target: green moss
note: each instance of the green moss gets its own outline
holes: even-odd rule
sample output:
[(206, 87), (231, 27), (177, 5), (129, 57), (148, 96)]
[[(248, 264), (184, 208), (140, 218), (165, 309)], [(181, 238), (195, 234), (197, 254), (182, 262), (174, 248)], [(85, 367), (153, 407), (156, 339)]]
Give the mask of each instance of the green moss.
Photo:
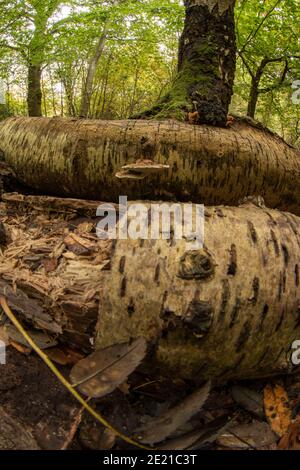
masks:
[[(137, 118), (162, 119), (172, 118), (181, 121), (185, 121), (187, 113), (195, 111), (195, 105), (192, 101), (194, 96), (201, 97), (205, 100), (209, 94), (211, 81), (214, 76), (218, 79), (220, 74), (218, 60), (212, 62), (212, 57), (218, 56), (215, 53), (215, 44), (209, 41), (207, 43), (199, 45), (195, 52), (195, 59), (187, 61), (183, 64), (181, 71), (177, 75), (169, 92), (154, 106), (150, 109), (146, 110), (139, 115), (133, 117)], [(205, 59), (207, 56), (207, 62)]]

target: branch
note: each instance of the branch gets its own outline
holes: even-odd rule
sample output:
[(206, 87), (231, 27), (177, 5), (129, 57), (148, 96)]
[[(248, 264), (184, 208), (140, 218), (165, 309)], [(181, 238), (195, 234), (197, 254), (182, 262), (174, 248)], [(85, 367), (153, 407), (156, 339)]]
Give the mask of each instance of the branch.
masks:
[(239, 55), (246, 68), (250, 75), (254, 80), (255, 76), (254, 71), (253, 73), (249, 65), (243, 55), (241, 51), (238, 51), (238, 55)]
[(252, 30), (249, 34), (241, 50), (243, 53), (247, 46), (254, 37), (255, 39), (255, 37), (264, 23), (272, 13), (281, 1), (282, 0), (277, 0), (273, 7), (267, 13), (263, 18), (254, 31)]
[(259, 92), (257, 93), (267, 93), (276, 89), (280, 88), (284, 82), (288, 71), (289, 71), (289, 66), (287, 58), (285, 61), (285, 65), (280, 79), (278, 83), (265, 88), (257, 91)]
[(6, 43), (1, 43), (0, 41), (0, 48), (3, 47), (1, 48), (5, 48), (19, 52), (21, 52), (19, 48), (15, 46), (11, 46), (10, 44)]

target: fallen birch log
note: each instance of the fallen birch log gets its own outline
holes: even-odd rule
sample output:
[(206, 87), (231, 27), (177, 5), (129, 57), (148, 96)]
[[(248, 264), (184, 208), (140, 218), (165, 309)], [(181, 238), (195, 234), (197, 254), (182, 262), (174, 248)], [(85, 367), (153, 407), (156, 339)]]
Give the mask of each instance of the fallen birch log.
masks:
[[(95, 232), (97, 219), (76, 214), (74, 203), (70, 203), (73, 212), (57, 213), (35, 212), (46, 203), (43, 197), (8, 195), (1, 208), (1, 217), (9, 241), (1, 256), (0, 273), (0, 289), (7, 297), (10, 306), (26, 324), (46, 331), (57, 338), (85, 351), (105, 347), (141, 336), (146, 338), (149, 346), (151, 367), (157, 364), (165, 371), (184, 377), (216, 378), (221, 381), (233, 378), (248, 378), (294, 371), (290, 357), (293, 342), (300, 339), (300, 291), (299, 286), (300, 248), (300, 220), (297, 216), (248, 204), (235, 208), (221, 206), (205, 208), (205, 236), (203, 249), (187, 250), (186, 240), (99, 240)], [(67, 207), (68, 200), (55, 201), (56, 207)], [(15, 214), (13, 219), (7, 216), (13, 206)], [(18, 210), (14, 204), (13, 199), (18, 200)]]
[(289, 145), (276, 135), (238, 120), (228, 129), (205, 126), (195, 126), (174, 121), (104, 121), (64, 118), (31, 118), (21, 117), (8, 119), (0, 125), (0, 150), (20, 181), (35, 189), (47, 194), (118, 202), (119, 195), (126, 195), (130, 199), (176, 199), (180, 201), (193, 201), (210, 205), (221, 204), (236, 205), (246, 196), (263, 196), (268, 207), (277, 208), (300, 215), (300, 152)]

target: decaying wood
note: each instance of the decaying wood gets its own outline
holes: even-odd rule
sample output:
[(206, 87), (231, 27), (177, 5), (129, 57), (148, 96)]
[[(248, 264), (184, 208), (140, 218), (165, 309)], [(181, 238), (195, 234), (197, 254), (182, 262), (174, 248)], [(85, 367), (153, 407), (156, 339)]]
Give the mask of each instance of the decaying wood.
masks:
[[(33, 196), (16, 193), (4, 193), (1, 199), (5, 202), (7, 207), (11, 208), (11, 212), (19, 210), (23, 211), (26, 209), (49, 213), (59, 213), (72, 216), (75, 214), (84, 216), (95, 217), (97, 209), (100, 203), (99, 201), (90, 200), (74, 199), (70, 198), (66, 199), (62, 198), (47, 196)], [(118, 212), (118, 204), (110, 204)]]
[[(131, 199), (147, 198), (164, 199), (176, 198), (181, 201), (191, 200), (209, 205), (222, 204), (237, 205), (238, 201), (249, 195), (260, 195), (264, 197), (267, 206), (300, 214), (300, 153), (278, 137), (264, 130), (250, 126), (237, 119), (230, 128), (217, 128), (206, 126), (194, 126), (174, 121), (101, 121), (65, 118), (30, 118), (20, 117), (7, 120), (0, 125), (0, 151), (5, 155), (5, 159), (23, 183), (47, 194), (118, 202), (119, 195), (126, 195)], [(169, 165), (169, 169), (151, 173), (145, 178), (116, 178), (124, 166), (148, 159), (159, 165)]]
[[(96, 211), (96, 202), (82, 201), (80, 208), (79, 201), (11, 194), (2, 196), (6, 202), (2, 205), (1, 218), (7, 234), (8, 244), (0, 258), (0, 289), (7, 297), (11, 307), (30, 324), (49, 332), (54, 338), (60, 334), (71, 344), (85, 351), (91, 350), (98, 313), (100, 272), (108, 267), (112, 241), (100, 241), (92, 231), (96, 221), (85, 216)], [(52, 203), (52, 211), (47, 210)]]
[(96, 219), (81, 220), (78, 225), (75, 215), (40, 213), (38, 217), (35, 211), (18, 208), (14, 218), (5, 216), (6, 204), (2, 204), (2, 220), (10, 241), (3, 251), (0, 268), (1, 292), (6, 293), (10, 305), (20, 318), (83, 350), (88, 350), (96, 340), (96, 348), (101, 348), (142, 336), (147, 340), (152, 362), (162, 366), (165, 371), (187, 378), (216, 378), (221, 381), (231, 378), (246, 378), (293, 371), (290, 355), (292, 342), (300, 337), (300, 291), (299, 287), (300, 245), (300, 219), (295, 215), (258, 207), (248, 203), (241, 207), (210, 207), (205, 210), (205, 244), (202, 250), (189, 250), (185, 240), (118, 240), (114, 242), (99, 240), (94, 232)]
[(0, 407), (0, 450), (38, 450), (40, 449), (31, 431), (32, 430), (24, 429), (24, 423), (20, 422), (16, 417), (13, 418), (8, 414)]

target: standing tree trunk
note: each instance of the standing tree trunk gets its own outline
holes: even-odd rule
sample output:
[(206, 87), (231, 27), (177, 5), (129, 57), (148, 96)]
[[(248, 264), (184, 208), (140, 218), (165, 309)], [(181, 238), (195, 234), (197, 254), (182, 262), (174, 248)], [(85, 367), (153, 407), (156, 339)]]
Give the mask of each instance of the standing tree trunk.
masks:
[(247, 116), (248, 116), (254, 119), (256, 110), (257, 103), (259, 95), (258, 87), (259, 83), (259, 79), (258, 81), (255, 75), (251, 81), (251, 86), (249, 96), (247, 111)]
[(93, 90), (93, 85), (94, 79), (98, 64), (103, 52), (106, 40), (107, 23), (106, 23), (95, 48), (93, 55), (89, 61), (87, 74), (83, 89), (81, 101), (80, 116), (83, 117), (88, 117), (89, 113), (90, 102)]
[(41, 82), (41, 78), (42, 68), (40, 64), (34, 64), (30, 63), (28, 67), (28, 91), (27, 95), (28, 115), (32, 117), (42, 116), (42, 97)]
[(228, 110), (232, 95), (236, 60), (236, 53), (234, 11), (235, 0), (185, 0), (185, 6), (186, 12), (184, 29), (179, 43), (178, 72), (171, 90), (152, 110), (144, 112), (142, 117), (171, 117), (184, 120), (187, 112), (194, 113), (193, 122), (200, 124), (206, 124), (224, 127), (226, 126)]

